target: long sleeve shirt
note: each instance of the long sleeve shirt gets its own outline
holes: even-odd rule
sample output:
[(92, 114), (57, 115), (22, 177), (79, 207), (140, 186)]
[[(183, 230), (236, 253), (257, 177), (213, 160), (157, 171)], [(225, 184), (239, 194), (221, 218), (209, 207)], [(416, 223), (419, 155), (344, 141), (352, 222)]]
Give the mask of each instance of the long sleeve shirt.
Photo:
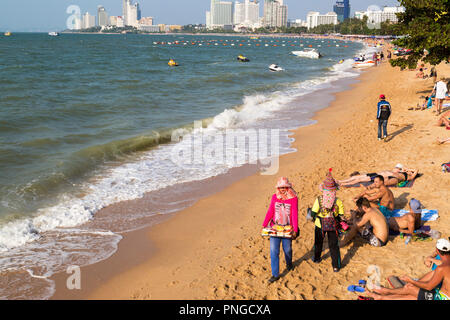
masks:
[(280, 215), (282, 210), (289, 210), (289, 221), (286, 223), (292, 226), (295, 232), (298, 232), (298, 199), (297, 197), (287, 200), (281, 200), (276, 197), (276, 194), (274, 194), (271, 199), (271, 202), (265, 218), (263, 224), (264, 229), (270, 222), (270, 227), (279, 222), (276, 221)]

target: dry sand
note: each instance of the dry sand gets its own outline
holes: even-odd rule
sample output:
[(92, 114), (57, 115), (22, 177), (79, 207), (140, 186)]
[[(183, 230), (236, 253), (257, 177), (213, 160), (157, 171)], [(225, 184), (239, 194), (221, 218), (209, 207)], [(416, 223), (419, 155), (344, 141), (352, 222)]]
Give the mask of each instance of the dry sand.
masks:
[[(332, 271), (330, 255), (325, 241), (321, 264), (312, 264), (313, 224), (305, 219), (306, 211), (319, 193), (318, 187), (329, 168), (333, 168), (333, 174), (336, 179), (347, 177), (354, 171), (367, 172), (393, 168), (399, 162), (410, 168), (418, 168), (423, 176), (417, 179), (412, 188), (393, 188), (397, 208), (405, 208), (409, 199), (418, 198), (428, 209), (439, 209), (440, 219), (426, 224), (442, 232), (442, 236), (449, 236), (449, 190), (450, 175), (442, 173), (440, 165), (450, 160), (450, 145), (435, 145), (435, 137), (448, 137), (450, 132), (441, 127), (433, 126), (438, 118), (430, 111), (409, 111), (433, 88), (432, 80), (415, 79), (416, 72), (396, 70), (385, 63), (362, 74), (359, 82), (347, 91), (338, 93), (330, 107), (317, 113), (315, 118), (319, 123), (295, 130), (293, 147), (299, 151), (281, 157), (279, 173), (275, 176), (251, 175), (209, 197), (203, 199), (158, 225), (125, 235), (115, 255), (108, 260), (82, 269), (83, 291), (70, 292), (64, 288), (66, 274), (55, 277), (57, 283), (55, 299), (329, 299), (356, 299), (356, 295), (347, 291), (347, 286), (367, 277), (367, 266), (378, 265), (381, 271), (381, 284), (387, 285), (386, 277), (392, 274), (419, 277), (428, 271), (422, 260), (433, 251), (436, 242), (411, 242), (408, 246), (398, 237), (391, 237), (387, 245), (381, 248), (372, 247), (359, 238), (341, 250), (342, 268), (338, 274)], [(279, 176), (288, 176), (299, 195), (299, 226), (301, 234), (293, 243), (293, 258), (295, 269), (288, 273), (284, 271), (284, 256), (280, 255), (281, 279), (269, 286), (267, 282), (270, 274), (269, 240), (260, 236), (261, 225)], [(386, 143), (377, 141), (376, 105), (380, 93), (384, 93), (394, 109), (388, 127), (389, 139)], [(351, 199), (361, 191), (357, 188), (344, 188), (337, 192), (348, 211), (354, 207)], [(450, 66), (442, 64), (437, 68), (440, 75), (449, 74)]]

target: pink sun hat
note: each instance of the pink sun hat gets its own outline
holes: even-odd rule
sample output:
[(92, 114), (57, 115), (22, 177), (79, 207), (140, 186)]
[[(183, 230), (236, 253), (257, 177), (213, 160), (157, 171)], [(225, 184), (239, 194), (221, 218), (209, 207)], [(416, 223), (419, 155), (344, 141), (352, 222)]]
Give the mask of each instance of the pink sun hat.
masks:
[(292, 188), (292, 184), (289, 182), (288, 178), (284, 177), (283, 177), (279, 178), (279, 179), (277, 183), (276, 188), (281, 188), (283, 187)]

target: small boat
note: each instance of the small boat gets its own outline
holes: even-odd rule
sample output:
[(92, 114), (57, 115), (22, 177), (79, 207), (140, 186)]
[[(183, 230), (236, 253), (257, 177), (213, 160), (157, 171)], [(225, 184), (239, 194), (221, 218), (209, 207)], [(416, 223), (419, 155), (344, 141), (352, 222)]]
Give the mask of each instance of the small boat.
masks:
[(344, 63), (344, 59), (342, 59), (339, 61), (339, 65), (340, 64)]
[(168, 65), (172, 67), (173, 66), (178, 66), (178, 63), (176, 62), (172, 59), (170, 59), (170, 62), (169, 60)]
[(48, 35), (51, 36), (58, 36), (61, 35), (57, 32), (49, 32)]
[(318, 59), (322, 57), (322, 56), (318, 50), (316, 49), (306, 48), (302, 51), (292, 51), (293, 54), (300, 57), (310, 58), (314, 59)]
[(12, 33), (8, 31), (3, 34), (6, 36), (11, 36), (12, 34)]
[(238, 61), (243, 62), (249, 62), (250, 60), (242, 55), (239, 55), (237, 58)]
[(375, 62), (371, 60), (367, 60), (362, 62), (357, 62), (353, 63), (352, 67), (355, 68), (362, 68), (371, 67), (375, 66)]
[(276, 72), (283, 71), (285, 70), (279, 66), (275, 64), (273, 64), (269, 66), (269, 70), (272, 71)]

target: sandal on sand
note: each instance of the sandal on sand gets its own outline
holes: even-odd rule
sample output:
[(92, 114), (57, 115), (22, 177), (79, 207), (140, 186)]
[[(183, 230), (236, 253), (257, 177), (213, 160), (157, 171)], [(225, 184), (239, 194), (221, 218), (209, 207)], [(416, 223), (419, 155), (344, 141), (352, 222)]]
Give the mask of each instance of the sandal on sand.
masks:
[(396, 289), (404, 287), (405, 283), (405, 282), (401, 280), (396, 276), (391, 276), (387, 279), (392, 288)]
[(351, 292), (365, 292), (365, 289), (359, 286), (353, 285), (349, 285), (351, 286), (348, 286), (347, 290)]
[(371, 297), (359, 296), (358, 296), (358, 300), (373, 300), (375, 299)]

